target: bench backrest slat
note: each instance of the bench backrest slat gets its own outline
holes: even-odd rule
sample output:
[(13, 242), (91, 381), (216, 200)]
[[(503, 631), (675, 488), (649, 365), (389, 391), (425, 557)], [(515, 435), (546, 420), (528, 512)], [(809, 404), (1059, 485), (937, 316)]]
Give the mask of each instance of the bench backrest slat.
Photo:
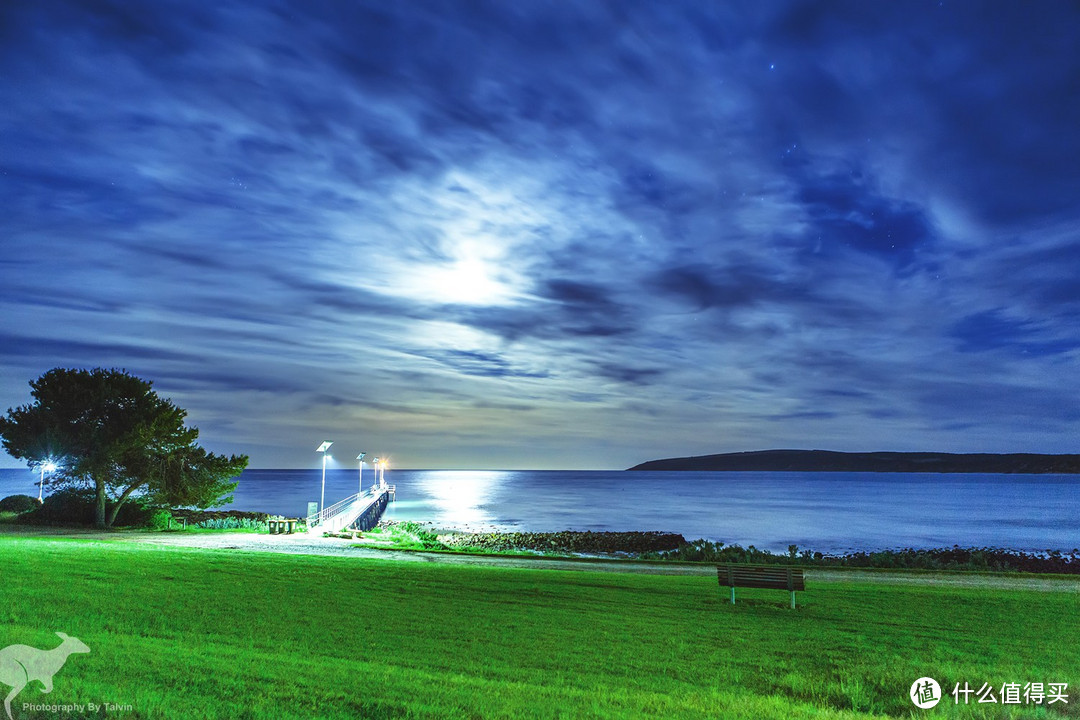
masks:
[(805, 589), (804, 577), (802, 568), (763, 566), (726, 565), (717, 567), (718, 575), (718, 581), (721, 586), (755, 588), (780, 589), (795, 591), (801, 591)]

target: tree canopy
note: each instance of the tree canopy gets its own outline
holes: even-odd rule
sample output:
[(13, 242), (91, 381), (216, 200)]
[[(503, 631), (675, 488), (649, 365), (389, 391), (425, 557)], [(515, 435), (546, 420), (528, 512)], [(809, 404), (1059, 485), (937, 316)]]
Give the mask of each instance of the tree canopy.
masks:
[[(203, 508), (230, 502), (237, 483), (232, 481), (247, 466), (248, 456), (210, 454), (195, 443), (200, 431), (184, 424), (187, 412), (157, 395), (151, 383), (120, 370), (55, 368), (31, 383), (33, 403), (9, 410), (0, 420), (0, 438), (9, 455), (29, 461), (32, 467), (55, 461), (60, 467), (49, 477), (49, 485), (90, 485), (96, 489), (96, 524), (100, 527), (111, 526), (121, 505), (139, 491), (150, 501), (176, 506), (193, 506)], [(106, 517), (106, 498), (114, 499), (112, 511)]]

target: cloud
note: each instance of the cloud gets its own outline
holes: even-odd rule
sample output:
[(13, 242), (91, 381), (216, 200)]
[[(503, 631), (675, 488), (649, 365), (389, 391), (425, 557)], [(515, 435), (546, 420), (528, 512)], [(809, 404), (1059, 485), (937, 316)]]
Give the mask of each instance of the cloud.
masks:
[(997, 309), (966, 316), (954, 325), (952, 334), (960, 343), (960, 350), (967, 352), (979, 352), (1001, 349), (1006, 349), (1026, 355), (1053, 355), (1068, 352), (1080, 347), (1080, 338), (1070, 332), (1070, 336), (1060, 337), (1058, 327), (1040, 328), (1038, 324), (1030, 320), (1010, 318)]
[(933, 241), (933, 234), (925, 211), (914, 203), (880, 196), (868, 183), (860, 171), (854, 169), (847, 172), (803, 179), (798, 198), (808, 217), (807, 238), (818, 247), (826, 244), (838, 247), (847, 247), (886, 258), (902, 270), (914, 263), (920, 251)]
[(1060, 393), (1076, 372), (1080, 197), (1077, 72), (1080, 16), (1073, 7), (941, 4), (870, 7), (863, 3), (471, 4), (249, 3), (225, 6), (50, 1), (0, 7), (0, 127), (7, 151), (0, 165), (1, 400), (23, 403), (26, 381), (56, 364), (128, 365), (184, 399), (208, 438), (257, 448), (256, 465), (305, 463), (287, 448), (299, 437), (342, 426), (399, 448), (415, 464), (450, 465), (491, 458), (598, 458), (623, 466), (656, 455), (841, 443), (849, 449), (1054, 449), (1073, 442), (1077, 420)]
[(467, 375), (497, 378), (517, 377), (524, 378), (543, 378), (549, 375), (544, 372), (530, 371), (515, 367), (503, 357), (492, 354), (473, 351), (455, 350), (427, 352), (426, 356), (455, 371)]

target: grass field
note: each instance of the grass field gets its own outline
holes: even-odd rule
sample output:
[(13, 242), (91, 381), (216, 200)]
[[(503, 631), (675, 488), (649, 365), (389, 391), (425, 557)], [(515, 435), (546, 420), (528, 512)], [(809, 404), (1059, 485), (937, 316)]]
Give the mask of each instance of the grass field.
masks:
[[(47, 696), (35, 682), (13, 702), (14, 718), (400, 718), (852, 718), (882, 715), (929, 717), (1080, 717), (1080, 594), (818, 582), (799, 595), (800, 609), (789, 611), (784, 591), (739, 591), (745, 601), (733, 607), (711, 578), (449, 566), (376, 560), (158, 548), (143, 545), (2, 537), (0, 546), (0, 649), (15, 642), (48, 649), (60, 643), (54, 630), (80, 638), (92, 652), (71, 656)], [(957, 682), (998, 687), (1004, 682), (1069, 683), (1070, 703), (1050, 706), (955, 705), (950, 695), (934, 710), (917, 710), (906, 697), (913, 680), (933, 676), (949, 692)], [(23, 711), (22, 703), (115, 703), (132, 709), (91, 714)]]

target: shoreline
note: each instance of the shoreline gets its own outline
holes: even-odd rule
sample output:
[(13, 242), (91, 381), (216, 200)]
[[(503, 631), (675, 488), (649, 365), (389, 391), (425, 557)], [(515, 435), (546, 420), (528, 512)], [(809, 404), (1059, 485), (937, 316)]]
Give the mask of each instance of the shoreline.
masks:
[[(475, 552), (464, 549), (430, 549), (399, 547), (387, 543), (366, 545), (351, 539), (295, 533), (291, 535), (272, 535), (265, 533), (241, 531), (196, 533), (128, 529), (105, 531), (88, 528), (21, 525), (0, 522), (0, 540), (48, 539), (114, 543), (127, 543), (177, 549), (348, 557), (377, 560), (438, 563), (462, 566), (483, 566), (675, 575), (714, 575), (716, 566), (726, 561), (657, 559), (627, 554), (563, 553), (559, 554)], [(796, 560), (790, 564), (804, 567), (807, 577), (829, 582), (887, 582), (891, 584), (923, 584), (1053, 590), (1080, 593), (1080, 575), (1073, 572), (1033, 571), (985, 568), (949, 568), (877, 567), (801, 564)]]
[[(470, 532), (540, 532), (569, 530), (662, 530), (680, 533), (688, 540), (700, 538), (785, 553), (789, 543), (831, 555), (906, 548), (993, 547), (1035, 553), (1051, 548), (1067, 552), (1077, 545), (1076, 533), (1068, 531), (1080, 507), (1080, 485), (1074, 476), (988, 476), (986, 488), (963, 475), (947, 476), (944, 486), (935, 475), (896, 476), (895, 482), (870, 475), (795, 474), (791, 478), (762, 472), (728, 478), (715, 474), (597, 472), (575, 476), (556, 471), (487, 478), (461, 474), (437, 475), (399, 470), (397, 503), (388, 505), (383, 518), (434, 521), (434, 527)], [(219, 507), (220, 512), (233, 508), (298, 517), (310, 482), (318, 499), (318, 470), (306, 474), (290, 470), (273, 482), (269, 471), (258, 471), (240, 483), (233, 503)], [(328, 471), (328, 498), (333, 499), (355, 491), (355, 470), (350, 470), (349, 488), (343, 489), (344, 469)]]
[[(462, 529), (462, 525), (441, 526), (432, 521), (400, 520), (382, 520), (377, 527), (383, 527), (411, 523), (422, 527), (437, 536), (463, 537), (487, 535), (507, 536), (520, 535), (550, 536), (579, 534), (584, 535), (658, 535), (684, 537), (679, 534), (656, 530), (646, 531), (612, 531), (578, 530), (543, 531), (500, 530), (493, 526), (479, 526), (475, 529)], [(68, 536), (89, 539), (121, 539), (128, 536), (157, 535), (171, 536), (184, 534), (178, 530), (162, 531), (131, 527), (124, 527), (105, 530), (77, 525), (37, 525), (3, 521), (0, 524), (0, 536), (14, 534)], [(1025, 549), (1001, 546), (966, 546), (960, 545), (906, 546), (897, 544), (888, 547), (867, 549), (858, 546), (820, 554), (825, 557), (842, 557), (857, 554), (895, 553), (904, 551), (971, 550), (989, 550), (1009, 553), (1045, 556), (1053, 553), (1068, 557), (1080, 553), (1080, 547)], [(695, 538), (684, 543), (693, 544), (704, 540), (721, 546), (750, 548), (777, 556), (786, 555), (783, 549), (717, 541)], [(253, 536), (280, 537), (308, 536), (303, 531), (290, 535), (272, 535), (257, 532), (245, 533), (238, 529), (219, 531), (222, 536), (248, 534)], [(799, 552), (815, 549), (799, 547)], [(216, 534), (211, 529), (203, 534)], [(355, 531), (360, 534), (374, 531)]]

